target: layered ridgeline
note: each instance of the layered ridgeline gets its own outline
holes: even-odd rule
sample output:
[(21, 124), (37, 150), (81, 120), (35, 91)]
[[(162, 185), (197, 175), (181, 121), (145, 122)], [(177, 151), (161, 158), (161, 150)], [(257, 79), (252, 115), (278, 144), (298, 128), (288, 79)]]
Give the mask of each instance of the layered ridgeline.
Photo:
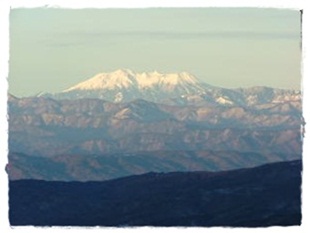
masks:
[(61, 92), (52, 94), (47, 92), (38, 96), (47, 97), (51, 97), (57, 99), (79, 99), (92, 98), (101, 99), (112, 102), (129, 102), (140, 99), (157, 103), (163, 103), (177, 105), (207, 105), (213, 104), (232, 105), (240, 105), (244, 106), (267, 103), (279, 103), (289, 101), (300, 101), (300, 92), (298, 91), (275, 89), (264, 87), (257, 87), (245, 89), (227, 89), (212, 86), (201, 81), (191, 74), (186, 72), (163, 74), (156, 71), (150, 72), (136, 73), (130, 70), (117, 70), (110, 73), (102, 73), (98, 74), (93, 77), (66, 89)]
[(124, 176), (149, 172), (194, 171), (199, 170), (218, 171), (246, 167), (253, 167), (265, 163), (301, 159), (302, 139), (301, 131), (303, 122), (300, 92), (262, 87), (256, 87), (245, 89), (226, 89), (203, 84), (193, 76), (185, 72), (177, 74), (144, 73), (138, 74), (128, 70), (119, 70), (111, 73), (103, 73), (56, 94), (46, 94), (34, 97), (18, 98), (10, 95), (8, 100), (9, 122), (9, 163), (7, 169), (11, 180), (26, 178), (53, 180), (104, 180)]

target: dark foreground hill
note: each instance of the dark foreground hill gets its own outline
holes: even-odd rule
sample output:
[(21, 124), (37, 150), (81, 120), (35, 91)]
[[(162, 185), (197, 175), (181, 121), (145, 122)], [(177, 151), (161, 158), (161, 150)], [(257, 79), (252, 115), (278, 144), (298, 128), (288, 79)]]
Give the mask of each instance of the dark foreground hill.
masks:
[(289, 162), (276, 163), (249, 169), (245, 169), (223, 172), (184, 172), (162, 173), (151, 173), (101, 182), (57, 182), (33, 180), (26, 180), (10, 181), (9, 202), (10, 207), (9, 216), (11, 225), (30, 225), (45, 226), (54, 225), (65, 226), (69, 225), (80, 226), (217, 226), (251, 227), (279, 225), (283, 226), (300, 225), (301, 221), (301, 173), (302, 165), (300, 160)]

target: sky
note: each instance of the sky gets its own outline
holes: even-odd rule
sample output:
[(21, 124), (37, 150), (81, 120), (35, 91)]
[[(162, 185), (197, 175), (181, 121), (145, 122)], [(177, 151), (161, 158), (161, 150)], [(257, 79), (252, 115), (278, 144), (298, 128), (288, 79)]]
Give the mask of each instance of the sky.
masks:
[(33, 9), (17, 8), (10, 11), (10, 49), (9, 72), (9, 93), (20, 97), (33, 95), (43, 92), (59, 92), (100, 72), (110, 72), (122, 68), (130, 69), (136, 72), (144, 72), (156, 71), (166, 73), (186, 71), (193, 74), (200, 80), (212, 85), (230, 88), (240, 87), (263, 86), (290, 89), (300, 89), (301, 81), (301, 15), (298, 10), (263, 8), (181, 8), (117, 9), (77, 9), (37, 8)]

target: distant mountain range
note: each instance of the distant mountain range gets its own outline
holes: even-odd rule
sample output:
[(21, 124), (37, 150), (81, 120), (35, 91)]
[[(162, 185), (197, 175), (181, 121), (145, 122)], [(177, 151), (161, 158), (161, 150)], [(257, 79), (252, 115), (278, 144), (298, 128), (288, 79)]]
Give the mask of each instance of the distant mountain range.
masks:
[(299, 91), (275, 89), (264, 87), (260, 87), (232, 89), (228, 89), (212, 86), (201, 81), (194, 76), (186, 72), (165, 74), (160, 73), (155, 71), (151, 72), (136, 73), (130, 70), (123, 69), (108, 73), (100, 73), (89, 79), (66, 89), (59, 93), (42, 93), (38, 96), (57, 98), (55, 99), (76, 99), (95, 98), (117, 103), (120, 102), (130, 102), (139, 99), (143, 99), (147, 101), (172, 105), (196, 105), (205, 106), (212, 105), (245, 106), (269, 103), (280, 103), (290, 101), (300, 101), (301, 97)]
[(139, 174), (151, 171), (166, 172), (173, 171), (214, 170), (214, 171), (256, 166), (264, 163), (297, 159), (301, 159), (302, 143), (302, 121), (301, 102), (295, 101), (254, 105), (246, 107), (217, 105), (213, 106), (174, 106), (159, 104), (142, 100), (137, 100), (127, 103), (113, 103), (97, 99), (59, 100), (44, 97), (16, 98), (10, 95), (8, 104), (9, 114), (9, 159), (8, 172), (11, 179), (33, 178), (51, 180), (104, 180), (134, 174)]
[(46, 155), (71, 154), (84, 152), (90, 154), (114, 152), (127, 152), (165, 150), (197, 150), (201, 149), (249, 151), (258, 151), (269, 150), (277, 152), (301, 153), (300, 129), (303, 122), (300, 102), (291, 102), (263, 104), (251, 107), (227, 106), (202, 107), (194, 106), (176, 106), (162, 105), (140, 100), (127, 103), (112, 103), (97, 99), (57, 100), (39, 97), (33, 98), (10, 98), (8, 103), (9, 113), (9, 146), (11, 150), (29, 154)]
[(187, 72), (166, 74), (156, 72), (138, 73), (128, 70), (118, 70), (111, 73), (103, 73), (56, 94), (46, 94), (34, 97), (20, 98), (9, 95), (8, 102), (9, 126), (9, 162), (7, 169), (10, 179), (30, 178), (52, 180), (103, 180), (153, 171), (161, 172), (207, 170), (216, 171), (256, 166), (265, 163), (300, 159), (302, 151), (302, 132), (303, 126), (301, 94), (297, 91), (274, 89), (266, 87), (256, 87), (245, 89), (226, 89), (204, 84)]
[(9, 217), (11, 225), (16, 226), (26, 225), (45, 226), (112, 226), (116, 227), (145, 226), (216, 226), (247, 227), (288, 226), (301, 225), (301, 173), (302, 165), (301, 160), (271, 164), (255, 168), (213, 173), (207, 172), (190, 172), (152, 173), (136, 176), (124, 177), (119, 179), (102, 182), (58, 182), (30, 180), (9, 181)]
[(25, 98), (18, 98), (12, 95), (8, 95), (9, 147), (9, 162), (6, 167), (10, 182), (10, 221), (12, 225), (63, 226), (71, 225), (86, 226), (248, 226), (300, 225), (301, 220), (301, 205), (300, 198), (302, 143), (304, 121), (302, 114), (302, 99), (299, 91), (259, 87), (232, 89), (216, 87), (203, 83), (187, 72), (164, 74), (156, 72), (138, 73), (128, 70), (118, 70), (111, 73), (102, 73), (57, 93), (47, 93)]

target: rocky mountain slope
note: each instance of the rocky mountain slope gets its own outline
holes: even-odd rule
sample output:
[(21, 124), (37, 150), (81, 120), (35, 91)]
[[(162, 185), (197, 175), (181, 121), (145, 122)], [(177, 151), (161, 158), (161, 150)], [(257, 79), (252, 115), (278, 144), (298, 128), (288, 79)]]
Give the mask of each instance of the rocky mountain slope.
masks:
[(31, 180), (10, 181), (9, 217), (11, 225), (60, 226), (115, 226), (119, 227), (132, 226), (221, 226), (244, 227), (288, 226), (301, 224), (301, 160), (295, 161), (271, 164), (255, 168), (213, 173), (207, 172), (197, 172), (185, 173), (181, 172), (167, 173), (152, 173), (136, 176), (125, 177), (120, 179), (103, 182), (58, 182)]
[(292, 102), (264, 105), (257, 105), (253, 108), (233, 107), (217, 107), (173, 106), (161, 105), (141, 100), (134, 101), (129, 103), (112, 103), (95, 99), (71, 100), (56, 100), (37, 97), (38, 98), (10, 98), (9, 103), (9, 151), (42, 156), (49, 156), (65, 154), (97, 154), (123, 152), (190, 150), (203, 150), (253, 152), (269, 151), (283, 153), (301, 153), (301, 135), (302, 117), (299, 103)]
[(143, 100), (137, 100), (126, 103), (113, 103), (98, 99), (58, 100), (42, 97), (20, 98), (9, 96), (9, 163), (7, 167), (10, 179), (33, 178), (51, 180), (104, 180), (129, 175), (155, 171), (161, 172), (207, 170), (215, 171), (256, 166), (264, 163), (300, 159), (302, 150), (302, 121), (301, 102), (295, 101), (252, 105), (247, 107), (214, 105), (216, 106), (174, 106), (154, 103)]

